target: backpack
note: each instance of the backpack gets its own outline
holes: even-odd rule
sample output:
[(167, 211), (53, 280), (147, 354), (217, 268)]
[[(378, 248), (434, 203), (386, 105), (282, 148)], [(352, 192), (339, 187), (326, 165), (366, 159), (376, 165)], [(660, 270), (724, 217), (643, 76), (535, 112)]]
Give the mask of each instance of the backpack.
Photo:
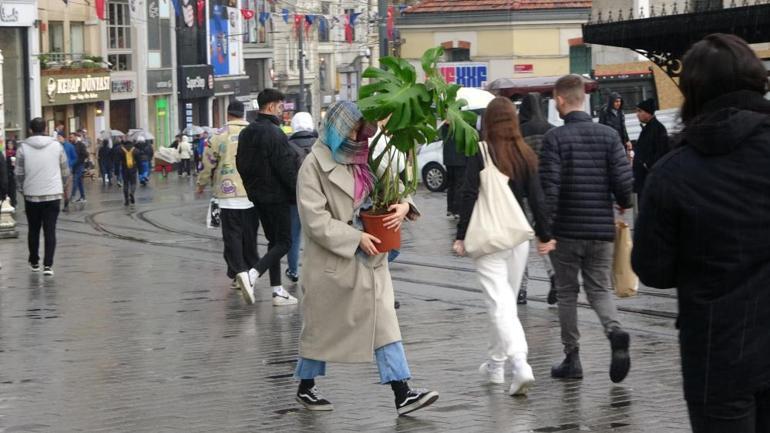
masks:
[(134, 156), (133, 153), (133, 149), (129, 151), (124, 147), (122, 147), (122, 151), (123, 151), (125, 155), (126, 167), (129, 169), (133, 169), (135, 166)]

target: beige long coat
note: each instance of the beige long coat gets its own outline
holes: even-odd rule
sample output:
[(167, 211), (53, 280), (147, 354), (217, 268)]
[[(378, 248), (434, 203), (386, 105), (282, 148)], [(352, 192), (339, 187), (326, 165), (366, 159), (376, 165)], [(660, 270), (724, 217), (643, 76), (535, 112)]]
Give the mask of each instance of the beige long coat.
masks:
[(372, 360), (374, 350), (387, 344), (402, 340), (394, 305), (394, 293), (385, 253), (362, 260), (355, 256), (362, 232), (352, 226), (354, 217), (354, 181), (350, 167), (335, 162), (328, 147), (317, 141), (300, 169), (297, 184), (297, 202), (305, 244), (302, 258), (303, 270), (300, 285), (302, 292), (301, 304), (304, 318), (300, 341), (299, 353), (301, 357), (314, 360), (338, 362), (368, 362)]

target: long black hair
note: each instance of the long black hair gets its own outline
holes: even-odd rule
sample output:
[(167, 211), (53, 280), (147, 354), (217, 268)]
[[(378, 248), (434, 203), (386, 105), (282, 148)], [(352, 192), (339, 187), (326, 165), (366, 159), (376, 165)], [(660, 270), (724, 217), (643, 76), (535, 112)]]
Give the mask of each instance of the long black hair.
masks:
[(680, 114), (685, 124), (689, 124), (701, 113), (708, 102), (727, 93), (743, 90), (753, 91), (763, 95), (767, 92), (768, 84), (767, 71), (755, 53), (743, 39), (734, 35), (717, 33), (709, 35), (692, 46), (684, 56), (680, 83), (680, 87), (685, 99)]

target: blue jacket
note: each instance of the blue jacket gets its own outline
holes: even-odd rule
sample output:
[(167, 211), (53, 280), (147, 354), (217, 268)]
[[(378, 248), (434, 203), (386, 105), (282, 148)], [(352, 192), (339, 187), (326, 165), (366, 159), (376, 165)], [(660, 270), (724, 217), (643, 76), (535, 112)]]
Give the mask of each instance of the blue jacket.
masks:
[(623, 208), (632, 208), (632, 176), (631, 167), (624, 148), (616, 131), (607, 126), (594, 123), (587, 113), (579, 111), (566, 114), (564, 126), (550, 130), (545, 134), (540, 159), (540, 176), (549, 214), (552, 219), (552, 232), (555, 237), (586, 240), (613, 241), (615, 236), (614, 200)]
[(63, 143), (64, 150), (67, 157), (68, 163), (70, 170), (74, 168), (78, 161), (78, 157), (77, 152), (74, 145), (68, 141), (65, 140)]

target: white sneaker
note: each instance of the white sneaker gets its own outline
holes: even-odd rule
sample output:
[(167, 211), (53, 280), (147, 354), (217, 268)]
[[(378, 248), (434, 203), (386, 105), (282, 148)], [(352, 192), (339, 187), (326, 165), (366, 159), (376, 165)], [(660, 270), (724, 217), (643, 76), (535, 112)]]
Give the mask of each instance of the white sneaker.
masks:
[(43, 271), (43, 275), (46, 276), (54, 276), (54, 272), (51, 266), (45, 266)]
[(258, 278), (259, 276), (257, 270), (253, 268), (251, 268), (248, 272), (249, 280), (252, 286), (255, 286)]
[(274, 306), (285, 306), (294, 305), (298, 304), (298, 299), (293, 296), (287, 292), (285, 292), (285, 295), (279, 294), (274, 292), (272, 295), (272, 302)]
[(255, 301), (254, 291), (249, 279), (249, 272), (241, 272), (236, 275), (236, 279), (241, 289), (241, 292), (247, 304), (253, 304)]
[(482, 363), (479, 368), (479, 372), (486, 381), (490, 383), (497, 384), (505, 384), (504, 369), (504, 362), (500, 365), (494, 365), (498, 363), (495, 363), (489, 361)]
[(530, 388), (535, 381), (533, 371), (531, 367), (528, 363), (524, 363), (520, 368), (514, 369), (512, 382), (508, 393), (513, 396), (526, 396)]
[(240, 290), (240, 286), (237, 279), (235, 278), (234, 278), (231, 283), (231, 289), (236, 290)]

